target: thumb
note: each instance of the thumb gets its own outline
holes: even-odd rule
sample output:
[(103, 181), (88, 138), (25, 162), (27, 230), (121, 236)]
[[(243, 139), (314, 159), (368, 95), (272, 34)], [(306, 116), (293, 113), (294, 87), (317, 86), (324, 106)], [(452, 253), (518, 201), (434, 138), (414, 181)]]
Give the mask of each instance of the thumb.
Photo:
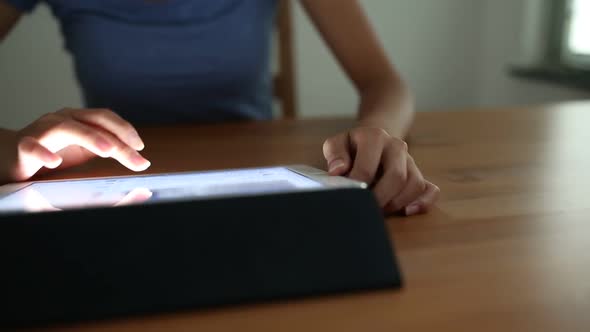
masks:
[(328, 171), (330, 175), (343, 175), (349, 172), (351, 165), (350, 147), (349, 142), (348, 135), (344, 133), (330, 138), (325, 141), (323, 145), (323, 153), (328, 165)]

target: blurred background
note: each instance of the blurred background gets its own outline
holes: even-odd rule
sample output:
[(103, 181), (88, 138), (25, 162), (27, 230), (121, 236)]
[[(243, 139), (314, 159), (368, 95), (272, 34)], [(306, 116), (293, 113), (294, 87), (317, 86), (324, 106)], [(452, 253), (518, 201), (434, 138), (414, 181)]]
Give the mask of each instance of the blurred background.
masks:
[[(524, 105), (590, 98), (590, 86), (586, 69), (590, 67), (589, 0), (363, 0), (363, 4), (389, 55), (415, 94), (419, 111)], [(45, 4), (23, 19), (0, 46), (0, 127), (19, 128), (42, 114), (67, 106), (78, 107), (82, 106), (79, 90), (75, 80), (69, 56), (63, 49), (57, 24)], [(294, 55), (297, 90), (298, 116), (303, 117), (352, 115), (356, 112), (357, 99), (353, 89), (298, 4), (293, 11)]]

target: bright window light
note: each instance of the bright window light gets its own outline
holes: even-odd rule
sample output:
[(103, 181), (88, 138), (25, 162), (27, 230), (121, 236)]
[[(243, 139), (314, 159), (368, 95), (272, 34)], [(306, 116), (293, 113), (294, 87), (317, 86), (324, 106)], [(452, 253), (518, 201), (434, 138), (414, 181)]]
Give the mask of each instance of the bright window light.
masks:
[(571, 14), (569, 30), (569, 34), (567, 37), (569, 52), (573, 54), (586, 55), (590, 55), (590, 0), (572, 0), (571, 9)]

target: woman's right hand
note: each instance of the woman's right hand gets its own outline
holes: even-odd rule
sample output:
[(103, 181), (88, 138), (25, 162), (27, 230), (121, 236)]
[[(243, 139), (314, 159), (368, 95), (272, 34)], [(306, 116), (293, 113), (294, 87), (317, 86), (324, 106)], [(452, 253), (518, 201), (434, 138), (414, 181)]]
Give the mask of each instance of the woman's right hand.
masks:
[(16, 132), (11, 143), (13, 153), (2, 157), (1, 168), (0, 172), (6, 174), (7, 181), (12, 182), (27, 180), (44, 167), (51, 169), (62, 168), (78, 165), (98, 156), (105, 158), (113, 158), (126, 167), (134, 171), (142, 171), (150, 167), (150, 162), (143, 157), (138, 152), (144, 148), (144, 144), (133, 126), (112, 111), (104, 109), (66, 109), (44, 115), (23, 129)]

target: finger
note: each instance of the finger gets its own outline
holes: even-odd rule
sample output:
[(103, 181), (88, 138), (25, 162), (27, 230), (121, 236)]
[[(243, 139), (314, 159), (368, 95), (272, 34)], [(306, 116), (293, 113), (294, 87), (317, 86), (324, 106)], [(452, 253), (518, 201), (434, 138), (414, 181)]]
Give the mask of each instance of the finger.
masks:
[(77, 120), (91, 125), (100, 127), (106, 131), (112, 133), (122, 141), (137, 151), (143, 150), (145, 146), (138, 133), (134, 127), (128, 122), (112, 111), (107, 109), (89, 109), (87, 110), (67, 110), (61, 111)]
[(408, 175), (407, 181), (405, 186), (400, 193), (391, 200), (387, 207), (391, 212), (395, 212), (399, 211), (403, 209), (409, 204), (415, 200), (426, 191), (426, 183), (420, 171), (417, 167), (412, 157), (408, 157), (407, 163)]
[(328, 165), (329, 175), (341, 175), (345, 174), (349, 171), (351, 162), (348, 134), (340, 134), (326, 140), (323, 145), (323, 153)]
[(25, 137), (20, 140), (17, 148), (18, 150), (18, 155), (19, 165), (16, 178), (22, 180), (29, 178), (39, 171), (43, 167), (51, 168), (53, 169), (58, 167), (62, 163), (63, 159), (58, 155), (50, 151), (32, 137)]
[(439, 187), (430, 182), (426, 181), (426, 189), (424, 193), (420, 197), (410, 204), (405, 208), (405, 212), (406, 216), (409, 216), (421, 213), (427, 212), (435, 203), (439, 199), (440, 193)]
[(149, 162), (133, 149), (113, 135), (99, 129), (74, 120), (68, 120), (61, 123), (46, 133), (39, 141), (51, 151), (56, 152), (70, 145), (78, 145), (95, 154), (104, 158), (112, 157), (128, 168), (134, 171), (143, 171), (149, 167)]
[(407, 145), (403, 141), (402, 144), (396, 144), (395, 141), (391, 140), (386, 145), (383, 151), (382, 161), (383, 167), (383, 175), (378, 181), (373, 190), (375, 196), (381, 208), (385, 207), (386, 204), (400, 193), (405, 187), (407, 179)]
[(39, 142), (49, 150), (55, 153), (63, 149), (68, 146), (76, 145), (80, 146), (93, 153), (104, 158), (109, 157), (114, 147), (109, 138), (98, 129), (94, 128), (72, 119), (66, 119), (56, 125), (41, 135)]
[(391, 138), (383, 131), (361, 130), (350, 133), (351, 146), (355, 151), (355, 155), (353, 165), (349, 175), (350, 178), (367, 183), (369, 185), (373, 183), (381, 162), (381, 158), (386, 141)]
[(151, 163), (135, 150), (119, 140), (118, 138), (111, 134), (106, 132), (101, 133), (105, 136), (114, 147), (111, 151), (109, 156), (117, 161), (124, 166), (133, 171), (138, 172), (143, 171), (150, 167)]

